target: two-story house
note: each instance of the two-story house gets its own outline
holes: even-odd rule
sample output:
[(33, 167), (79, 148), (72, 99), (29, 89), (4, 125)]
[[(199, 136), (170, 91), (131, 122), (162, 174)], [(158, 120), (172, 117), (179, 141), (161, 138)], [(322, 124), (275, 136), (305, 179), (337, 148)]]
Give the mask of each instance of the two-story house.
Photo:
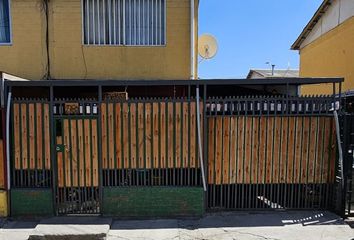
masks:
[(36, 80), (43, 79), (165, 79), (190, 79), (193, 73), (196, 74), (196, 47), (198, 15), (198, 0), (73, 0), (69, 1), (55, 0), (0, 0), (0, 71), (5, 72), (28, 79)]

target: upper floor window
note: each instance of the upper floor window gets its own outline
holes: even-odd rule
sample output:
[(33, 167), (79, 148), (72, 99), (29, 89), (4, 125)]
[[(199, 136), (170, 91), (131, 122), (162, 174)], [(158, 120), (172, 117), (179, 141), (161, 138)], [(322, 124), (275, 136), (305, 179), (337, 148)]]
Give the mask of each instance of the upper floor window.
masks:
[(83, 0), (83, 40), (84, 44), (93, 45), (113, 45), (148, 46), (160, 46), (166, 44), (166, 0)]
[(9, 6), (9, 0), (0, 0), (0, 44), (5, 43), (10, 43), (10, 25)]

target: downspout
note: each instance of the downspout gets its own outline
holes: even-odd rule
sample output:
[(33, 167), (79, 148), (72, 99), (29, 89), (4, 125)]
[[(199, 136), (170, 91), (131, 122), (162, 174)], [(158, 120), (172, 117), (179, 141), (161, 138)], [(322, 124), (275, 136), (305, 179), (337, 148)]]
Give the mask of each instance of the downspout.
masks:
[[(197, 85), (196, 88), (196, 97), (197, 123), (198, 145), (199, 158), (201, 169), (202, 180), (203, 184), (203, 188), (205, 192), (207, 191), (205, 175), (204, 163), (203, 158), (202, 144), (203, 142), (201, 138), (201, 129), (200, 108), (200, 96), (199, 85)], [(194, 0), (191, 0), (191, 8), (190, 6), (191, 12), (191, 79), (194, 80), (198, 80), (196, 76), (195, 75), (196, 70), (195, 67), (195, 16), (195, 4)]]

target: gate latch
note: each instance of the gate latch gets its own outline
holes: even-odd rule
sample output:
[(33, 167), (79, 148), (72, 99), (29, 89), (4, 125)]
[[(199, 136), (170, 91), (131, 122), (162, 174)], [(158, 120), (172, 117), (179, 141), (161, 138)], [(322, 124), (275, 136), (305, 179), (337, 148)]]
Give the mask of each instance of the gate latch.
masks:
[(63, 144), (59, 144), (57, 145), (56, 146), (56, 152), (64, 152), (65, 147), (64, 146)]

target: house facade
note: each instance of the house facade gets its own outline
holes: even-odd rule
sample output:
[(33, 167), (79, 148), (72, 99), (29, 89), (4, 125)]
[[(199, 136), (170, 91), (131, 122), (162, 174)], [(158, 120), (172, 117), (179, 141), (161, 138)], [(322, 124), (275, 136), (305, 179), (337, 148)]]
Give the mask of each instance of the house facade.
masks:
[(198, 0), (125, 0), (75, 0), (71, 1), (53, 0), (0, 0), (0, 71), (5, 72), (28, 79), (36, 80), (45, 79), (122, 79), (126, 80), (135, 79), (191, 79), (193, 63), (196, 67), (196, 50), (198, 7)]
[[(354, 1), (350, 0), (324, 0), (319, 8), (311, 19), (291, 48), (299, 51), (300, 57), (300, 77), (344, 77), (345, 81), (343, 85), (343, 92), (354, 90)], [(302, 86), (302, 94), (326, 94), (332, 92), (332, 86), (327, 84), (315, 86)]]

